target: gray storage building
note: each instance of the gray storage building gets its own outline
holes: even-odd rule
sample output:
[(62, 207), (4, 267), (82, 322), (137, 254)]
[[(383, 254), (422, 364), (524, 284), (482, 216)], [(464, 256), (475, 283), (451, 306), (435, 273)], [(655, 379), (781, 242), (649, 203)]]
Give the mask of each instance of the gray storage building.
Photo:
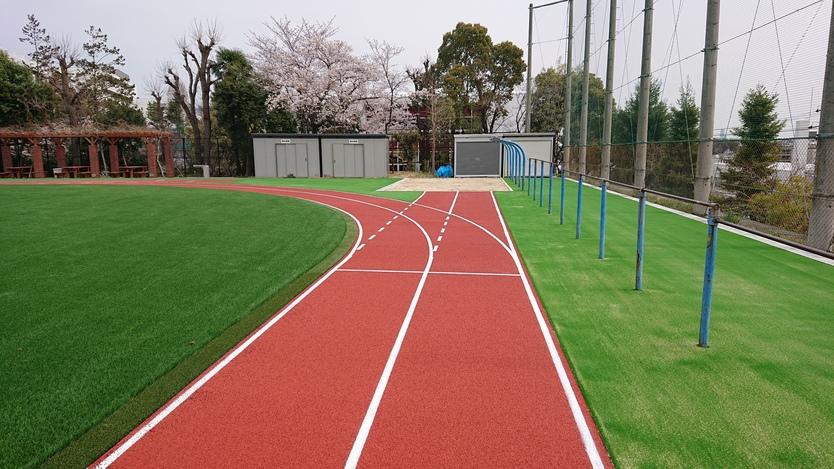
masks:
[(255, 169), (255, 176), (260, 177), (356, 177), (387, 177), (388, 159), (388, 137), (381, 134), (252, 134)]
[(508, 174), (507, 159), (504, 154), (503, 146), (497, 140), (503, 138), (509, 139), (521, 146), (529, 158), (546, 161), (551, 161), (555, 143), (555, 133), (495, 133), (491, 134), (454, 134), (454, 169), (455, 177), (502, 177)]

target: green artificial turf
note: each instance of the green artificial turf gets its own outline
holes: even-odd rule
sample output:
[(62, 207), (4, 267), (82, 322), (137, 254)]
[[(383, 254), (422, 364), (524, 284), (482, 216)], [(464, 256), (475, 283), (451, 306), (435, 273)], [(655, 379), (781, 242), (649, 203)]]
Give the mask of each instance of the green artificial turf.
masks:
[(51, 466), (79, 467), (92, 461), (339, 258), (353, 239), (355, 231), (341, 214), (305, 201), (257, 194), (155, 187), (57, 186), (0, 186), (0, 318), (3, 326), (0, 341), (0, 467), (36, 466), (52, 455)]
[(649, 206), (646, 216), (644, 292), (634, 290), (637, 203), (611, 194), (608, 199), (607, 259), (598, 261), (599, 190), (585, 187), (582, 239), (575, 240), (576, 185), (569, 182), (565, 225), (559, 226), (557, 188), (554, 184), (554, 214), (550, 216), (522, 192), (495, 194), (615, 463), (622, 467), (834, 467), (834, 268), (726, 231), (719, 231), (716, 278), (709, 350), (697, 347), (707, 225)]
[(295, 187), (311, 189), (323, 189), (337, 191), (357, 193), (395, 199), (410, 202), (416, 199), (422, 193), (414, 191), (376, 191), (378, 189), (397, 182), (399, 178), (243, 178), (236, 181), (245, 184), (278, 186), (285, 187)]

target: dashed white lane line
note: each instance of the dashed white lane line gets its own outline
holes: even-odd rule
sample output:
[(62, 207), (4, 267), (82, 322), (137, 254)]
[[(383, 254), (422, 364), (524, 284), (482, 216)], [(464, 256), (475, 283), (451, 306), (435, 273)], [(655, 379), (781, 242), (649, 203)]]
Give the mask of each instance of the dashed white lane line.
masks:
[[(515, 277), (519, 277), (521, 275), (517, 273), (485, 272), (446, 271), (430, 271), (428, 275), (456, 275), (479, 276)], [(340, 267), (339, 272), (370, 273), (384, 273), (407, 274), (422, 274), (422, 271), (412, 270), (371, 269), (341, 268)]]
[(444, 221), (443, 225), (444, 227), (448, 225), (448, 221)]
[(446, 229), (445, 227), (441, 229), (440, 233), (445, 233)]
[(390, 225), (392, 222), (393, 221), (388, 221), (387, 223), (386, 221), (386, 226)]
[(434, 245), (433, 250), (435, 252), (437, 251), (438, 247), (438, 245)]
[(385, 230), (385, 227), (382, 227), (378, 229), (378, 232), (381, 232)]
[(358, 251), (362, 250), (365, 246), (364, 242), (363, 244), (360, 244), (356, 249), (356, 251)]
[(442, 240), (443, 236), (441, 235), (437, 237), (437, 242), (440, 242)]
[(373, 240), (376, 236), (376, 234), (371, 235), (368, 239), (368, 241)]
[(393, 220), (395, 220), (399, 218), (399, 215), (395, 215), (393, 218)]

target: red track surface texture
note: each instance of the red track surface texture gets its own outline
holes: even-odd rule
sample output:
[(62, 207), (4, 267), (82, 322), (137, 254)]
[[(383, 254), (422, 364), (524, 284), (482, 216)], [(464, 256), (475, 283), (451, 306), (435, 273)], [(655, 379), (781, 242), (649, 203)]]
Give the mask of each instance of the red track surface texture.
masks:
[(256, 192), (301, 198), (334, 207), (354, 217), (361, 237), (343, 260), (98, 460), (96, 465), (127, 467), (606, 467), (612, 466), (507, 233), (491, 193), (427, 193), (413, 204), (352, 194), (310, 190), (187, 182), (167, 185)]

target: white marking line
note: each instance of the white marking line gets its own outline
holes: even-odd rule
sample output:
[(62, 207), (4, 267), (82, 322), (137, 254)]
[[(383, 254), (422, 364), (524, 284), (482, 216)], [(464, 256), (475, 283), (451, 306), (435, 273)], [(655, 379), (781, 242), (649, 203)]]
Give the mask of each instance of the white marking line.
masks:
[(433, 252), (436, 252), (438, 248), (438, 245), (434, 245), (433, 250)]
[(368, 241), (373, 240), (376, 236), (376, 234), (371, 235), (368, 239)]
[(387, 223), (386, 221), (386, 226), (390, 225), (392, 222), (393, 221), (388, 221)]
[(448, 222), (450, 218), (450, 216), (446, 216), (445, 219), (446, 222)]
[(446, 229), (445, 226), (443, 229), (442, 227), (440, 233), (445, 233)]
[(319, 201), (309, 200), (315, 203), (335, 209), (351, 217), (357, 225), (359, 231), (356, 243), (351, 251), (343, 259), (286, 306), (236, 348), (215, 365), (197, 381), (180, 394), (144, 425), (95, 467), (100, 468), (107, 468), (195, 393), (276, 323), (285, 316), (298, 304), (325, 281), (343, 265), (352, 258), (355, 252), (359, 249), (360, 241), (363, 236), (363, 226), (354, 215), (340, 208)]
[(446, 221), (444, 221), (443, 225), (444, 227), (448, 225), (448, 220)]
[(385, 229), (385, 227), (380, 227), (382, 228), (379, 228), (378, 232), (380, 232), (380, 233), (384, 231)]
[(399, 218), (399, 215), (395, 215), (393, 218), (393, 220), (395, 220)]
[[(480, 272), (469, 272), (447, 271), (430, 271), (429, 275), (456, 275), (479, 276), (517, 277), (521, 275), (517, 273), (502, 273)], [(339, 271), (342, 272), (376, 273), (414, 274), (422, 274), (422, 271), (412, 270), (399, 270), (377, 269), (364, 269), (340, 268)]]
[(364, 242), (363, 244), (361, 244), (357, 247), (356, 251), (358, 251), (362, 250), (365, 246)]
[(437, 242), (440, 242), (442, 240), (443, 236), (441, 235), (437, 237)]
[[(459, 193), (459, 191), (456, 191), (453, 200), (449, 209), (447, 213), (450, 215), (452, 214), (453, 210), (458, 199)], [(448, 220), (448, 214), (446, 219)]]
[(427, 243), (429, 250), (429, 256), (419, 282), (386, 363), (354, 442), (345, 464), (345, 469), (355, 469), (359, 461), (381, 401), (406, 334), (433, 262), (434, 257), (430, 238), (424, 227), (415, 220), (409, 218), (421, 231)]
[(568, 401), (570, 409), (580, 434), (583, 445), (592, 465), (596, 469), (603, 469), (604, 465), (586, 420), (567, 374), (565, 367), (553, 341), (552, 334), (535, 297), (514, 246), (503, 217), (493, 193), (490, 193), (510, 250), (510, 254), (520, 275), (526, 293), (536, 315), (537, 320), (558, 375), (561, 384)]

